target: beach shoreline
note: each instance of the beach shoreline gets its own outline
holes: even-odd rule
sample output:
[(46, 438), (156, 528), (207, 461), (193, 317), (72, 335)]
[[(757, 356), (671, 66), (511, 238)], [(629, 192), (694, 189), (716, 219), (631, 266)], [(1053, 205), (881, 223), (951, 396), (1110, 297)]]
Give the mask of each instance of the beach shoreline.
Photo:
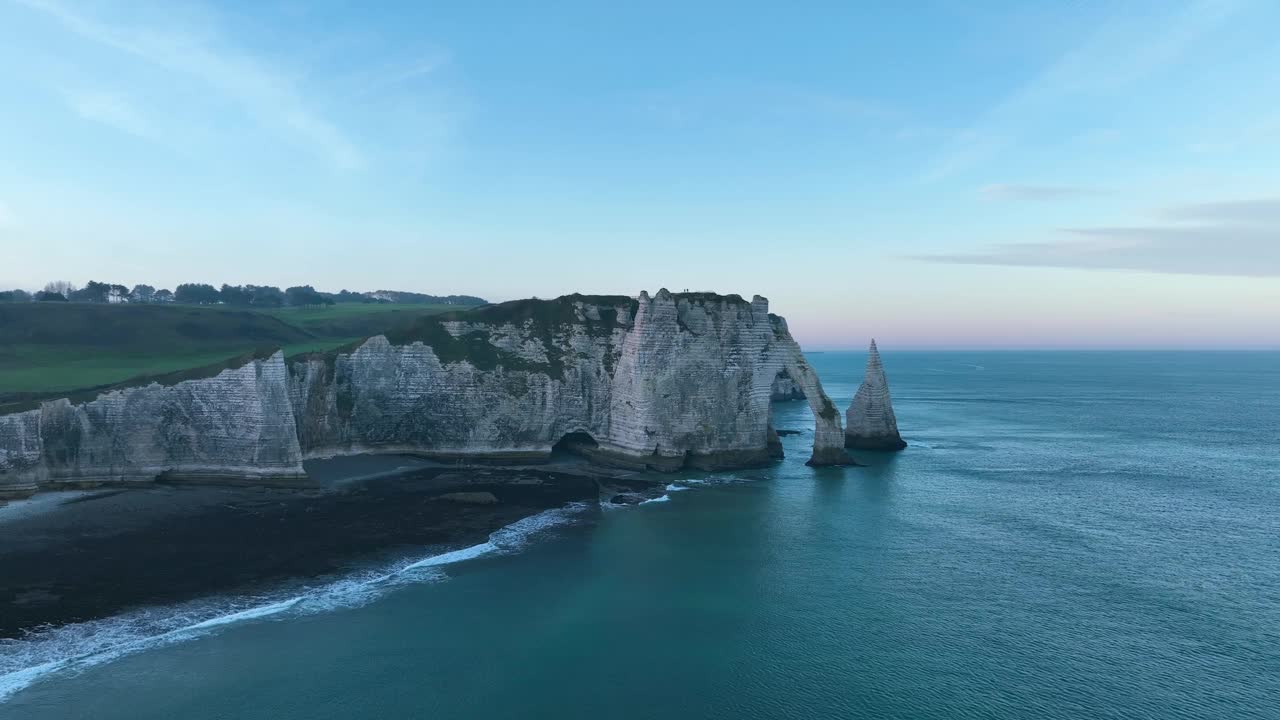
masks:
[(170, 605), (212, 595), (266, 593), (284, 584), (335, 577), (429, 548), (447, 549), (484, 543), (491, 533), (535, 514), (574, 503), (595, 503), (624, 491), (630, 498), (661, 495), (662, 484), (627, 473), (612, 473), (573, 462), (510, 468), (448, 466), (406, 458), (373, 457), (316, 462), (310, 469), (319, 487), (304, 489), (177, 484), (140, 488), (43, 493), (0, 510), (0, 638), (19, 638), (37, 630), (100, 619), (141, 607)]

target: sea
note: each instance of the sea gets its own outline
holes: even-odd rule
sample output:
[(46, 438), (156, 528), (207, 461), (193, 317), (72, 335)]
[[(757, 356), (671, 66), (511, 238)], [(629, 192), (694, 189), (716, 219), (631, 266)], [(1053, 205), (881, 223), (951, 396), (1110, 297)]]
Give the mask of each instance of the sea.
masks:
[[(865, 467), (812, 469), (804, 465), (812, 438), (812, 416), (804, 401), (775, 404), (775, 427), (800, 431), (783, 439), (787, 460), (759, 471), (673, 474), (662, 499), (620, 510), (580, 504), (527, 519), (472, 547), (420, 549), (417, 559), (277, 596), (213, 598), (175, 608), (153, 608), (0, 644), (0, 718), (23, 719), (622, 718), (1133, 719), (1280, 719), (1280, 352), (883, 352), (906, 451), (895, 454), (857, 453)], [(812, 353), (828, 393), (844, 409), (862, 377), (865, 353)]]

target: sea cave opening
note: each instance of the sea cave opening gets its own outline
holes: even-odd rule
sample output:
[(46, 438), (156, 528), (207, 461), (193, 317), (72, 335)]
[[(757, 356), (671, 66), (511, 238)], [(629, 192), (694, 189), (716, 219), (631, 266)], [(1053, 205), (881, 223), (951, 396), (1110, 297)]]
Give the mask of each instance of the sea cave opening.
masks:
[(598, 447), (598, 443), (590, 434), (584, 431), (574, 431), (564, 435), (552, 446), (551, 455), (551, 460), (562, 460), (577, 457), (588, 458)]

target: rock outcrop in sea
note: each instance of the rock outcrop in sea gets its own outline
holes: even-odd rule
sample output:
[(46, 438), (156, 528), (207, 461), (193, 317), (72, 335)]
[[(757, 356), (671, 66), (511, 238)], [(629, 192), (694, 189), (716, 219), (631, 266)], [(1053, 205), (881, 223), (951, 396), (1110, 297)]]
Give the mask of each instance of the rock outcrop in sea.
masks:
[(769, 313), (767, 299), (699, 293), (672, 294), (664, 289), (653, 296), (567, 296), (552, 300), (523, 300), (424, 318), (407, 327), (335, 352), (285, 359), (281, 353), (250, 358), (205, 377), (182, 376), (135, 387), (123, 386), (77, 402), (66, 398), (41, 402), (37, 408), (0, 416), (0, 496), (21, 496), (42, 487), (151, 482), (156, 479), (219, 479), (256, 483), (304, 483), (304, 458), (363, 453), (409, 453), (450, 461), (518, 463), (545, 460), (556, 447), (571, 447), (600, 464), (661, 470), (738, 468), (765, 464), (779, 451), (770, 421), (770, 396), (776, 376), (784, 370), (806, 396), (816, 421), (811, 465), (847, 463), (839, 414), (780, 317)]
[(868, 360), (864, 378), (846, 414), (845, 447), (854, 449), (894, 451), (904, 449), (907, 445), (900, 436), (881, 359), (874, 338), (870, 344)]

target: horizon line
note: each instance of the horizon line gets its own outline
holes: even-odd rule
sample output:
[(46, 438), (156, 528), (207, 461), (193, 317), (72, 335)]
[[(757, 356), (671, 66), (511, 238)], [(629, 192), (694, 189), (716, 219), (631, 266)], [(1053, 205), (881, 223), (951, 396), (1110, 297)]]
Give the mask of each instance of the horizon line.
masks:
[[(921, 346), (913, 345), (904, 347), (892, 347), (886, 351), (883, 347), (879, 348), (881, 353), (936, 352), (1264, 352), (1280, 352), (1280, 345), (1268, 346), (1215, 346), (1211, 347), (1161, 346), (1138, 347), (1132, 346)], [(868, 350), (863, 347), (841, 346), (817, 346), (810, 348), (802, 347), (803, 352), (810, 353), (837, 352), (850, 352), (866, 354)]]

